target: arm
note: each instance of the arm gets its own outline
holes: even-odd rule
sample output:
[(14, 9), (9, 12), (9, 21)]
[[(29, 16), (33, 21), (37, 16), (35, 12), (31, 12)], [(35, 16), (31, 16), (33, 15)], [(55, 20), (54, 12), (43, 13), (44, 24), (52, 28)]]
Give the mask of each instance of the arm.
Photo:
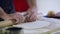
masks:
[(35, 6), (36, 8), (36, 0), (27, 0), (29, 6), (31, 7)]
[(26, 21), (35, 21), (37, 18), (37, 11), (36, 0), (27, 0), (28, 4), (30, 7), (27, 11), (27, 14)]
[(9, 17), (1, 7), (0, 8), (0, 17), (4, 19), (7, 19), (5, 18)]

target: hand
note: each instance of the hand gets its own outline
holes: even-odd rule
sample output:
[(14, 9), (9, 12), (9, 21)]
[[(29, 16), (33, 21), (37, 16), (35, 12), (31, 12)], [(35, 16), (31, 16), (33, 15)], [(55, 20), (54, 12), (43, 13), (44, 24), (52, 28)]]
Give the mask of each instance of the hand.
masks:
[(36, 7), (31, 7), (33, 8), (28, 9), (27, 13), (28, 17), (27, 15), (27, 21), (36, 21), (37, 17), (37, 11)]
[(25, 19), (26, 18), (22, 16), (22, 15), (18, 13), (13, 13), (15, 14), (10, 14), (11, 19), (15, 19), (16, 20), (16, 24), (24, 22)]
[(0, 6), (0, 17), (4, 19), (4, 20), (15, 19), (16, 20), (16, 24), (19, 23), (23, 22), (24, 21), (24, 17), (20, 14), (19, 13), (9, 14), (9, 15), (5, 13), (5, 12)]

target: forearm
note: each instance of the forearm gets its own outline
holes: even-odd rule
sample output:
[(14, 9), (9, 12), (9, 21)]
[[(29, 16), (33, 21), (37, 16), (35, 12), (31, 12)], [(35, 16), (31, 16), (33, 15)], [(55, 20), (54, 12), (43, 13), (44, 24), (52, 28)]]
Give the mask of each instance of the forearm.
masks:
[(8, 17), (8, 16), (2, 8), (0, 6), (0, 17), (4, 19), (6, 18), (4, 17)]
[(6, 14), (2, 8), (0, 6), (0, 17), (4, 15), (6, 15)]
[(36, 5), (36, 0), (27, 0), (29, 7), (37, 6)]

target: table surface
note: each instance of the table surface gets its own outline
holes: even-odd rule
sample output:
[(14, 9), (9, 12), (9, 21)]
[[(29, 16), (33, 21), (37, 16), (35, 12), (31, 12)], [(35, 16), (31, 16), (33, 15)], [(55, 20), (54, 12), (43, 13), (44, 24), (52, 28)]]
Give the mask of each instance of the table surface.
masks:
[[(45, 33), (49, 32), (47, 33), (53, 32), (59, 30), (60, 30), (60, 20), (59, 19), (49, 18), (43, 17), (45, 18), (42, 18), (38, 21), (46, 21), (51, 23), (49, 26), (45, 27), (43, 27), (39, 29), (27, 30), (23, 29), (24, 33), (25, 34), (37, 34), (35, 33), (39, 34), (41, 33)], [(58, 26), (58, 24), (59, 24), (59, 25)]]
[[(43, 18), (42, 17), (43, 21), (47, 21), (51, 23), (52, 24), (47, 27), (42, 27), (44, 28), (40, 29), (40, 31), (39, 32), (45, 33), (43, 31), (47, 32), (52, 32), (60, 30), (60, 25), (57, 24), (60, 24), (60, 20), (59, 19), (49, 18)], [(46, 31), (46, 28), (48, 30)], [(42, 30), (43, 29), (45, 29), (45, 30)], [(26, 30), (25, 33), (27, 32)], [(41, 22), (41, 19), (40, 20)], [(29, 31), (29, 30), (28, 29), (28, 31)]]
[[(38, 32), (38, 33), (43, 33), (46, 32), (47, 33), (47, 32), (51, 32), (51, 33), (55, 31), (57, 31), (60, 30), (60, 20), (59, 19), (55, 19), (55, 18), (46, 18), (46, 17), (42, 17), (39, 21), (43, 20), (42, 21), (47, 21), (50, 22), (52, 24), (47, 27), (44, 27), (40, 29), (32, 30), (29, 31), (29, 30), (25, 30), (24, 32), (25, 32), (25, 34), (27, 34), (28, 31), (30, 33), (30, 31), (33, 31), (31, 32), (32, 33), (32, 32), (35, 32), (35, 33)], [(38, 30), (37, 32), (36, 30)], [(38, 31), (39, 31), (39, 32)]]

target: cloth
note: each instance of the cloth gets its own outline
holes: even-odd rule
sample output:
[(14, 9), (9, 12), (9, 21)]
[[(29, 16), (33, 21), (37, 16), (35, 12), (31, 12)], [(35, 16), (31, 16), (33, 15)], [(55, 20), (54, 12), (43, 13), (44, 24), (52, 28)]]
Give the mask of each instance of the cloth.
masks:
[(29, 7), (27, 2), (25, 1), (27, 0), (13, 0), (14, 6), (15, 6), (15, 10), (18, 12), (23, 12), (24, 11), (25, 12)]
[(0, 7), (2, 7), (7, 14), (14, 13), (15, 12), (13, 7), (12, 0), (0, 0)]

